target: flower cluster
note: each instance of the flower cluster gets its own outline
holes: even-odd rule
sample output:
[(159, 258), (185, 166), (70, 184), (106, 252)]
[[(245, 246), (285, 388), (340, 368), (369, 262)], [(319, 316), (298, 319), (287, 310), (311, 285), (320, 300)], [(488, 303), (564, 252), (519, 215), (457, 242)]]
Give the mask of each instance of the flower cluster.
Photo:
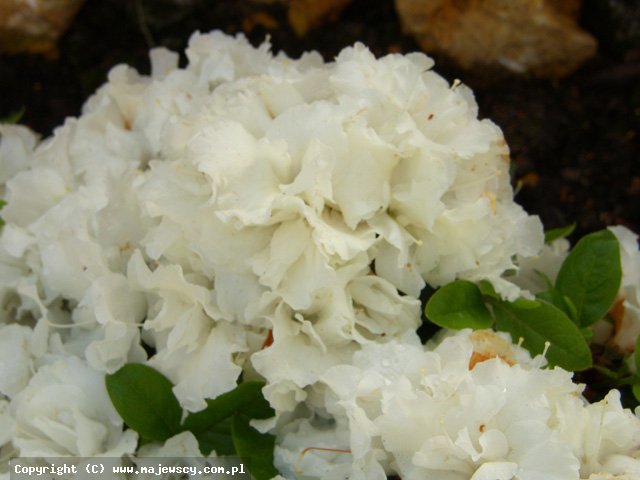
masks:
[[(395, 342), (368, 345), (356, 353), (348, 364), (332, 367), (323, 374), (314, 394), (323, 408), (301, 417), (287, 426), (283, 441), (277, 451), (281, 469), (291, 474), (327, 479), (340, 478), (348, 471), (351, 479), (386, 479), (387, 472), (394, 472), (404, 479), (443, 478), (454, 480), (512, 479), (531, 480), (543, 478), (557, 480), (585, 478), (604, 472), (615, 474), (640, 474), (640, 419), (621, 407), (619, 391), (612, 390), (602, 402), (589, 404), (581, 397), (582, 387), (572, 382), (570, 373), (558, 368), (542, 370), (545, 359), (539, 357), (532, 359), (524, 349), (511, 344), (510, 337), (488, 331), (464, 331), (427, 346)], [(324, 449), (310, 450), (301, 458), (298, 446), (311, 444)], [(350, 449), (351, 456), (334, 453), (341, 449)]]
[[(178, 55), (161, 48), (151, 51), (151, 75), (142, 75), (127, 66), (114, 67), (107, 82), (85, 104), (81, 117), (69, 119), (42, 143), (25, 127), (0, 125), (0, 192), (5, 201), (0, 246), (0, 419), (2, 445), (23, 455), (121, 455), (136, 452), (136, 434), (123, 426), (107, 396), (102, 378), (128, 362), (148, 363), (169, 377), (183, 409), (198, 412), (208, 399), (233, 389), (240, 376), (265, 379), (264, 393), (277, 416), (256, 426), (278, 434), (278, 462), (283, 473), (301, 468), (312, 477), (336, 478), (336, 469), (355, 478), (384, 478), (385, 471), (416, 479), (437, 471), (440, 478), (535, 478), (541, 462), (568, 478), (600, 470), (621, 471), (638, 462), (627, 454), (639, 444), (640, 420), (622, 409), (614, 392), (601, 404), (587, 406), (566, 371), (546, 370), (501, 336), (500, 359), (469, 363), (474, 355), (485, 355), (467, 331), (424, 349), (415, 332), (420, 320), (419, 293), (426, 284), (436, 288), (455, 279), (488, 280), (504, 299), (515, 299), (522, 291), (505, 273), (518, 269), (515, 259), (535, 261), (543, 246), (542, 224), (513, 201), (506, 144), (499, 128), (488, 120), (480, 120), (471, 90), (456, 82), (452, 86), (431, 70), (433, 62), (423, 54), (391, 55), (377, 60), (362, 44), (346, 49), (330, 64), (311, 52), (296, 60), (270, 53), (268, 43), (254, 49), (242, 36), (232, 38), (218, 32), (193, 35), (187, 50), (188, 66), (178, 69)], [(310, 453), (298, 463), (294, 446), (329, 446), (351, 452), (332, 465)], [(193, 438), (181, 438), (176, 444), (193, 446)]]

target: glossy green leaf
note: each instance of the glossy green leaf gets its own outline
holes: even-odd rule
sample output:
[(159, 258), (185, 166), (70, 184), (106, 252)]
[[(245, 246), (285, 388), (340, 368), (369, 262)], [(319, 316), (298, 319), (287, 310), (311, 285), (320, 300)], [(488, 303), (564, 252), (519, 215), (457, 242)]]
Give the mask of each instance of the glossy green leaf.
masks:
[(510, 333), (514, 342), (518, 342), (522, 338), (522, 345), (534, 355), (543, 353), (545, 349), (545, 343), (549, 341), (549, 347), (546, 354), (547, 359), (551, 365), (556, 365), (570, 371), (584, 370), (592, 365), (592, 358), (590, 349), (579, 329), (560, 309), (544, 301), (533, 301), (520, 299), (514, 302), (498, 302), (492, 303), (496, 317), (496, 328)]
[(594, 332), (592, 328), (593, 327), (583, 327), (579, 329), (585, 339), (588, 343), (591, 341), (594, 336)]
[(636, 371), (637, 374), (640, 375), (640, 336), (638, 336), (636, 340), (634, 356)]
[(218, 456), (234, 456), (236, 453), (231, 434), (231, 423), (230, 419), (226, 419), (205, 431), (195, 434), (201, 451), (205, 455), (209, 455), (214, 449)]
[(105, 377), (106, 388), (113, 404), (117, 411), (128, 426), (139, 433), (142, 438), (157, 441), (164, 441), (181, 431), (180, 425), (182, 410), (177, 399), (173, 393), (171, 382), (162, 374), (151, 367), (141, 364), (126, 364), (116, 372)]
[(234, 389), (219, 396), (214, 399), (207, 400), (207, 407), (199, 412), (191, 413), (187, 416), (184, 422), (184, 428), (196, 434), (208, 430), (237, 412), (240, 412), (252, 418), (261, 419), (272, 417), (275, 413), (268, 403), (262, 395), (262, 388), (265, 383), (254, 381), (248, 381), (240, 384)]
[(232, 418), (231, 427), (233, 442), (237, 453), (243, 461), (247, 463), (250, 472), (256, 480), (268, 480), (277, 475), (278, 472), (273, 465), (274, 461), (274, 457), (275, 437), (268, 434), (263, 434), (259, 432), (250, 425), (250, 417), (237, 412)]
[(442, 327), (452, 329), (461, 329), (465, 328), (480, 329), (489, 328), (493, 323), (493, 319), (484, 302), (481, 291), (474, 283), (464, 280), (457, 280), (440, 288), (429, 300), (425, 309), (425, 315), (430, 321)]
[(552, 304), (564, 312), (572, 321), (578, 325), (577, 310), (570, 298), (561, 294), (557, 289), (551, 289), (546, 291), (536, 294), (536, 298)]
[(477, 285), (482, 295), (485, 296), (491, 297), (495, 299), (501, 299), (500, 295), (496, 291), (492, 283), (487, 280), (481, 280)]
[(572, 224), (562, 227), (552, 229), (545, 231), (544, 235), (545, 237), (545, 243), (549, 244), (558, 239), (567, 237), (575, 230), (576, 224), (574, 221)]
[(583, 237), (574, 248), (563, 263), (556, 280), (556, 289), (563, 295), (569, 298), (575, 307), (579, 325), (587, 326), (604, 317), (613, 304), (620, 286), (621, 278), (621, 272), (619, 244), (615, 236), (609, 230), (603, 230)]

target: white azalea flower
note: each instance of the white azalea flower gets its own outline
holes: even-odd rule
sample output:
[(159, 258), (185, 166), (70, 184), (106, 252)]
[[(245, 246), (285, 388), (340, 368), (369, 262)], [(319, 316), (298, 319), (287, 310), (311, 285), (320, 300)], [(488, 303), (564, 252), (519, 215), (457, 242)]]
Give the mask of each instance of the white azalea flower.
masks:
[[(318, 381), (319, 376), (332, 366), (345, 362), (352, 349), (347, 346), (337, 349), (323, 349), (322, 345), (314, 344), (313, 340), (300, 333), (280, 339), (268, 348), (256, 353), (252, 356), (252, 363), (259, 373), (268, 379), (269, 383), (263, 390), (265, 397), (278, 412), (293, 411), (300, 402), (307, 398), (304, 389)], [(304, 363), (298, 360), (305, 357)], [(303, 326), (298, 329), (304, 331)]]
[(33, 132), (24, 126), (0, 124), (0, 158), (7, 159), (0, 163), (0, 184), (2, 187), (0, 191), (3, 197), (5, 191), (4, 187), (5, 183), (17, 173), (28, 168), (31, 162), (31, 153), (37, 144), (38, 138)]
[(10, 414), (9, 407), (9, 400), (0, 397), (0, 448), (12, 440), (13, 423), (13, 419)]
[(12, 443), (14, 428), (14, 420), (10, 413), (8, 400), (0, 396), (0, 479), (9, 479), (9, 459), (16, 453)]
[(11, 400), (11, 412), (15, 420), (15, 426), (13, 442), (19, 450), (21, 456), (75, 456), (79, 457), (102, 456), (117, 457), (134, 452), (137, 444), (137, 434), (131, 430), (123, 431), (123, 423), (108, 397), (104, 381), (104, 374), (93, 369), (76, 357), (68, 356), (41, 367), (30, 380), (28, 385)]
[[(177, 332), (200, 332), (220, 321), (240, 323), (254, 335), (272, 328), (268, 320), (280, 302), (307, 320), (324, 345), (334, 343), (333, 332), (340, 331), (341, 342), (364, 342), (398, 336), (418, 322), (414, 301), (391, 291), (395, 288), (415, 297), (426, 282), (436, 287), (456, 277), (491, 280), (503, 295), (512, 299), (519, 289), (500, 276), (513, 266), (511, 257), (535, 254), (541, 245), (541, 225), (513, 203), (505, 160), (508, 152), (499, 129), (487, 120), (479, 121), (472, 93), (463, 86), (452, 87), (430, 70), (433, 62), (423, 55), (391, 55), (377, 61), (362, 44), (344, 50), (333, 63), (323, 63), (316, 53), (295, 60), (270, 55), (268, 43), (256, 50), (243, 37), (231, 38), (218, 33), (193, 35), (188, 51), (189, 66), (178, 68), (176, 55), (163, 49), (153, 50), (151, 78), (122, 65), (113, 69), (106, 84), (88, 100), (79, 119), (70, 119), (41, 145), (22, 130), (9, 129), (1, 151), (6, 173), (5, 227), (0, 244), (18, 262), (26, 262), (36, 276), (34, 288), (45, 310), (33, 312), (44, 317), (56, 302), (71, 302), (71, 332), (61, 337), (80, 346), (81, 329), (93, 322), (102, 334), (91, 334), (83, 354), (94, 366), (111, 372), (126, 360), (142, 359), (135, 324), (145, 316), (140, 294), (153, 299), (153, 288), (144, 285), (128, 297), (130, 316), (110, 305), (130, 272), (127, 267), (133, 251), (162, 266), (177, 266), (213, 293), (206, 310), (199, 299), (185, 300), (200, 312), (196, 317), (180, 316), (171, 329), (154, 320), (158, 305), (148, 305), (145, 338), (158, 349), (153, 365), (170, 364), (176, 380), (179, 355), (169, 361), (178, 345), (199, 349), (207, 343), (191, 341)], [(339, 278), (339, 271), (354, 274), (365, 266), (377, 269), (372, 279)], [(161, 330), (166, 335), (172, 330), (171, 341), (154, 338)], [(13, 281), (7, 283), (5, 297), (17, 290)], [(334, 285), (342, 283), (349, 295), (338, 294)], [(88, 309), (101, 311), (100, 318), (88, 318)], [(342, 303), (323, 308), (329, 298)], [(247, 350), (241, 341), (233, 353)]]
[(548, 290), (547, 279), (553, 284), (561, 267), (569, 252), (570, 245), (568, 240), (563, 238), (555, 240), (548, 245), (545, 244), (542, 250), (536, 255), (529, 257), (519, 257), (518, 262), (519, 271), (513, 281), (522, 288), (532, 293), (538, 293)]
[[(325, 409), (341, 423), (347, 422), (351, 438), (339, 448), (324, 438), (316, 446), (348, 450), (355, 472), (363, 465), (379, 465), (380, 471), (394, 472), (405, 478), (423, 478), (432, 474), (452, 479), (483, 478), (529, 479), (548, 478), (583, 478), (600, 471), (635, 472), (639, 465), (640, 419), (620, 406), (618, 391), (613, 391), (601, 402), (590, 405), (581, 396), (581, 387), (571, 382), (571, 374), (560, 369), (540, 370), (539, 363), (501, 333), (463, 331), (433, 344), (433, 350), (426, 350), (418, 344), (392, 342), (366, 345), (355, 353), (351, 362), (329, 368), (318, 381), (326, 386)], [(287, 455), (288, 435), (299, 435), (284, 429), (281, 455)]]
[(139, 324), (145, 315), (147, 305), (142, 295), (138, 292), (132, 291), (131, 284), (125, 276), (118, 274), (108, 274), (97, 279), (88, 289), (76, 308), (75, 312), (82, 312), (82, 319), (77, 317), (74, 320), (82, 322), (95, 321), (101, 326), (97, 329), (102, 330), (102, 337), (89, 343), (85, 352), (86, 358), (92, 367), (112, 373), (127, 362), (137, 363), (146, 360), (146, 354), (140, 344)]
[(140, 473), (135, 477), (145, 480), (157, 479), (161, 475), (157, 470), (159, 466), (166, 467), (177, 467), (186, 468), (189, 473), (193, 470), (200, 473), (194, 475), (207, 480), (213, 480), (220, 475), (216, 473), (205, 474), (203, 466), (210, 465), (216, 467), (222, 466), (229, 470), (233, 467), (237, 467), (238, 457), (229, 459), (222, 457), (218, 458), (214, 451), (207, 457), (200, 452), (197, 440), (193, 434), (187, 431), (178, 434), (168, 439), (161, 445), (154, 443), (145, 445), (140, 448), (136, 456), (131, 458), (136, 467), (155, 469), (155, 473)]
[(161, 445), (154, 443), (143, 445), (137, 452), (137, 457), (177, 457), (181, 458), (192, 457), (202, 457), (197, 440), (191, 432), (187, 431), (178, 434), (168, 439)]
[(616, 330), (613, 342), (622, 349), (626, 351), (634, 351), (636, 340), (640, 334), (640, 248), (638, 244), (638, 236), (622, 225), (608, 228), (616, 237), (620, 244), (620, 250), (622, 270), (622, 278), (620, 290), (618, 294), (619, 308), (616, 317)]
[[(255, 49), (244, 37), (214, 33), (192, 35), (187, 51), (188, 65), (180, 69), (177, 54), (162, 48), (151, 51), (151, 76), (117, 65), (77, 118), (68, 120), (42, 143), (24, 127), (0, 126), (0, 192), (5, 202), (0, 244), (0, 348), (0, 393), (10, 398), (12, 433), (6, 443), (24, 455), (118, 455), (134, 453), (137, 436), (123, 427), (105, 392), (104, 375), (127, 362), (144, 362), (163, 372), (175, 385), (174, 392), (185, 410), (198, 411), (211, 399), (234, 388), (240, 375), (265, 380), (264, 394), (277, 415), (255, 425), (277, 434), (276, 465), (286, 477), (373, 479), (399, 474), (406, 479), (434, 476), (444, 480), (560, 479), (637, 473), (640, 419), (622, 408), (615, 392), (597, 404), (587, 405), (567, 371), (542, 369), (544, 358), (533, 359), (506, 336), (487, 332), (448, 333), (423, 346), (417, 338), (421, 306), (417, 298), (425, 284), (435, 288), (455, 279), (488, 280), (505, 300), (541, 290), (531, 272), (538, 268), (553, 279), (566, 244), (544, 247), (541, 222), (514, 203), (508, 172), (508, 148), (498, 126), (481, 119), (471, 90), (457, 83), (451, 85), (431, 70), (434, 62), (423, 54), (375, 56), (360, 43), (343, 51), (327, 64), (314, 52), (295, 60), (271, 54), (268, 42)], [(147, 445), (137, 453), (200, 455), (194, 436), (184, 432), (161, 445)], [(638, 276), (625, 265), (623, 332), (634, 332)], [(624, 263), (634, 265), (637, 248), (628, 232), (613, 229), (623, 245)]]
[(320, 419), (299, 418), (289, 422), (281, 428), (281, 438), (275, 448), (275, 466), (288, 478), (314, 478), (328, 480), (342, 476), (349, 475), (352, 471), (352, 459), (348, 449), (349, 437), (349, 430), (347, 422), (340, 418), (333, 422)]
[[(0, 395), (4, 395), (11, 398), (20, 392), (27, 384), (31, 376), (32, 362), (32, 356), (29, 343), (31, 338), (32, 330), (28, 327), (15, 324), (9, 325), (0, 325)], [(5, 442), (0, 441), (0, 445)]]

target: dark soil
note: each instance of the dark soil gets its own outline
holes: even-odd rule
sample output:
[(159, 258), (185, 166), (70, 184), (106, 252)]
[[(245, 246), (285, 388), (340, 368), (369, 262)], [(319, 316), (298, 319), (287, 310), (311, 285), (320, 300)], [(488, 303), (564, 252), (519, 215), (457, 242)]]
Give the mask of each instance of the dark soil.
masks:
[[(639, 3), (634, 0), (585, 0), (582, 23), (600, 42), (599, 54), (571, 77), (559, 81), (513, 78), (491, 79), (480, 74), (459, 71), (442, 59), (437, 58), (436, 70), (450, 80), (460, 78), (475, 91), (482, 117), (490, 118), (502, 128), (512, 151), (514, 185), (519, 185), (517, 200), (531, 213), (540, 215), (548, 229), (577, 222), (574, 238), (612, 224), (623, 224), (640, 231), (640, 15)], [(68, 116), (77, 116), (85, 99), (105, 80), (107, 71), (116, 63), (129, 63), (142, 72), (148, 72), (147, 52), (151, 46), (164, 46), (179, 51), (183, 50), (192, 31), (220, 29), (228, 33), (245, 32), (253, 44), (260, 44), (268, 34), (275, 49), (296, 57), (306, 50), (319, 50), (326, 59), (331, 59), (344, 47), (361, 40), (377, 55), (418, 50), (417, 44), (402, 32), (391, 0), (354, 0), (338, 19), (299, 40), (288, 26), (284, 8), (267, 2), (255, 3), (237, 0), (101, 0), (87, 2), (68, 32), (60, 39), (58, 59), (46, 59), (40, 56), (0, 56), (0, 119), (24, 107), (23, 123), (46, 136)], [(269, 25), (257, 11), (268, 14), (275, 24)]]

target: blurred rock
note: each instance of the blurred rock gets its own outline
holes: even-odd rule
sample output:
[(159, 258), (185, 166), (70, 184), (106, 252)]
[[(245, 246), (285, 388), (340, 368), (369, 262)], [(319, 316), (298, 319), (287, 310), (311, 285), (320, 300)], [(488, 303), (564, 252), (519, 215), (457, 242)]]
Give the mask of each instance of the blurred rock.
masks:
[(56, 49), (56, 41), (67, 28), (85, 0), (0, 0), (0, 52), (7, 53), (41, 53), (55, 55)]
[(327, 21), (331, 21), (336, 19), (344, 8), (349, 4), (351, 0), (289, 0), (289, 5), (288, 16), (289, 22), (297, 36), (304, 36), (308, 30), (317, 28)]
[(465, 69), (485, 68), (493, 71), (500, 70), (543, 77), (562, 77), (571, 73), (596, 53), (597, 43), (593, 37), (577, 25), (582, 0), (396, 0), (396, 9), (405, 31), (413, 36), (425, 51), (444, 54)]
[(278, 29), (280, 25), (278, 21), (271, 15), (265, 12), (261, 11), (254, 11), (244, 17), (242, 21), (242, 29), (245, 34), (247, 34), (254, 30), (257, 27), (261, 27), (267, 30), (273, 30)]
[(304, 37), (308, 31), (319, 27), (327, 22), (336, 20), (342, 11), (352, 0), (252, 0), (253, 3), (271, 4), (276, 3), (287, 5), (288, 11), (288, 21), (297, 37)]

